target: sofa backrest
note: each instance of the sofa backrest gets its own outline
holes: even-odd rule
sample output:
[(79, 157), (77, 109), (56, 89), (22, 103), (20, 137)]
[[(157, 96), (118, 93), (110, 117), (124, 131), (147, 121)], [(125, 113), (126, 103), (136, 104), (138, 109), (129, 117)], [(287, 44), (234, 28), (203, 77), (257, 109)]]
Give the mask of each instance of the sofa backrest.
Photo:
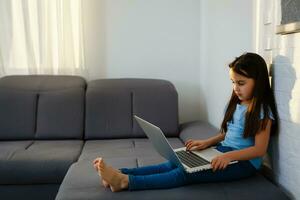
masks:
[(158, 126), (162, 129), (166, 136), (178, 136), (178, 96), (175, 87), (169, 81), (152, 79), (102, 79), (89, 82), (87, 87), (86, 96), (85, 139), (129, 138), (140, 137), (146, 137), (144, 133), (133, 118), (133, 115), (137, 115)]
[(26, 76), (7, 76), (0, 79), (0, 140), (36, 139), (79, 139), (83, 137), (84, 119), (84, 107), (86, 83), (82, 77), (72, 76), (24, 75)]

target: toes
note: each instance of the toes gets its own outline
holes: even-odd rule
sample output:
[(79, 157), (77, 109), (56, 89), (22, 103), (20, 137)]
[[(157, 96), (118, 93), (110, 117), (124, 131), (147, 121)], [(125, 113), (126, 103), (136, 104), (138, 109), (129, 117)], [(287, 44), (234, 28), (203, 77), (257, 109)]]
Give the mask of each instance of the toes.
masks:
[(103, 159), (101, 158), (99, 161), (98, 165), (100, 169), (104, 169), (106, 166), (106, 165)]
[(94, 164), (93, 166), (97, 171), (98, 169), (97, 164)]
[(117, 192), (118, 190), (111, 186), (110, 187), (111, 191), (113, 192)]
[(103, 159), (101, 158), (99, 158), (99, 165), (104, 165), (105, 164)]
[(95, 159), (94, 158), (93, 164), (94, 164), (98, 163), (100, 158), (99, 157)]
[(97, 170), (101, 172), (103, 171), (103, 169), (100, 165), (99, 163), (97, 166)]
[(102, 182), (103, 186), (107, 188), (111, 186), (104, 180), (102, 180)]

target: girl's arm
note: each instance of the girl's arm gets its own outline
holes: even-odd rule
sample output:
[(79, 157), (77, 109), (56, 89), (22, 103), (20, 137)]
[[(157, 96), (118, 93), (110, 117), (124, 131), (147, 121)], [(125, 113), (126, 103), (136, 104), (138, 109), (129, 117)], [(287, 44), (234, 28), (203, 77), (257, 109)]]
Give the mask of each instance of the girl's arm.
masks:
[(224, 140), (225, 136), (225, 134), (221, 132), (220, 132), (215, 136), (211, 137), (207, 139), (206, 139), (209, 144), (209, 146), (212, 146)]
[(221, 132), (215, 136), (209, 138), (204, 140), (188, 140), (185, 142), (186, 150), (192, 150), (190, 149), (196, 150), (200, 150), (205, 149), (218, 143), (223, 140), (224, 140), (225, 134), (222, 134)]
[(267, 125), (265, 130), (263, 130), (256, 134), (255, 139), (255, 145), (251, 147), (240, 150), (236, 150), (225, 153), (223, 155), (215, 157), (212, 161), (212, 167), (214, 171), (218, 169), (225, 169), (229, 163), (230, 161), (237, 160), (250, 160), (257, 157), (262, 157), (266, 153), (269, 141), (272, 121), (268, 119)]

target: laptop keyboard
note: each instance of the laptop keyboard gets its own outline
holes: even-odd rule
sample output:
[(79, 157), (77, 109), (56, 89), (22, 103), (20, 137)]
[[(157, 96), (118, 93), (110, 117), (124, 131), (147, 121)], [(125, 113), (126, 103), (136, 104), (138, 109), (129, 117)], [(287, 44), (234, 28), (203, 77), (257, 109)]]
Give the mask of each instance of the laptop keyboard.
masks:
[(196, 167), (197, 167), (201, 166), (206, 165), (211, 163), (202, 158), (194, 153), (190, 151), (180, 150), (175, 152), (179, 158), (181, 162), (185, 164), (186, 165), (191, 168)]

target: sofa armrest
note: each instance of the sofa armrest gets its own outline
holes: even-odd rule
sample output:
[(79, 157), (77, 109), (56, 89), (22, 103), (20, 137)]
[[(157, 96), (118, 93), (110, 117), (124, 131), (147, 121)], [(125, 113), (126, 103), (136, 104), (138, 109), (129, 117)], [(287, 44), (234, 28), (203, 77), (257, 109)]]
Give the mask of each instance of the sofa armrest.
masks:
[(192, 121), (194, 122), (189, 122), (181, 124), (179, 128), (180, 132), (179, 134), (179, 138), (184, 142), (188, 140), (189, 139), (206, 139), (215, 135), (218, 134), (219, 130), (210, 124), (206, 122), (202, 121)]

